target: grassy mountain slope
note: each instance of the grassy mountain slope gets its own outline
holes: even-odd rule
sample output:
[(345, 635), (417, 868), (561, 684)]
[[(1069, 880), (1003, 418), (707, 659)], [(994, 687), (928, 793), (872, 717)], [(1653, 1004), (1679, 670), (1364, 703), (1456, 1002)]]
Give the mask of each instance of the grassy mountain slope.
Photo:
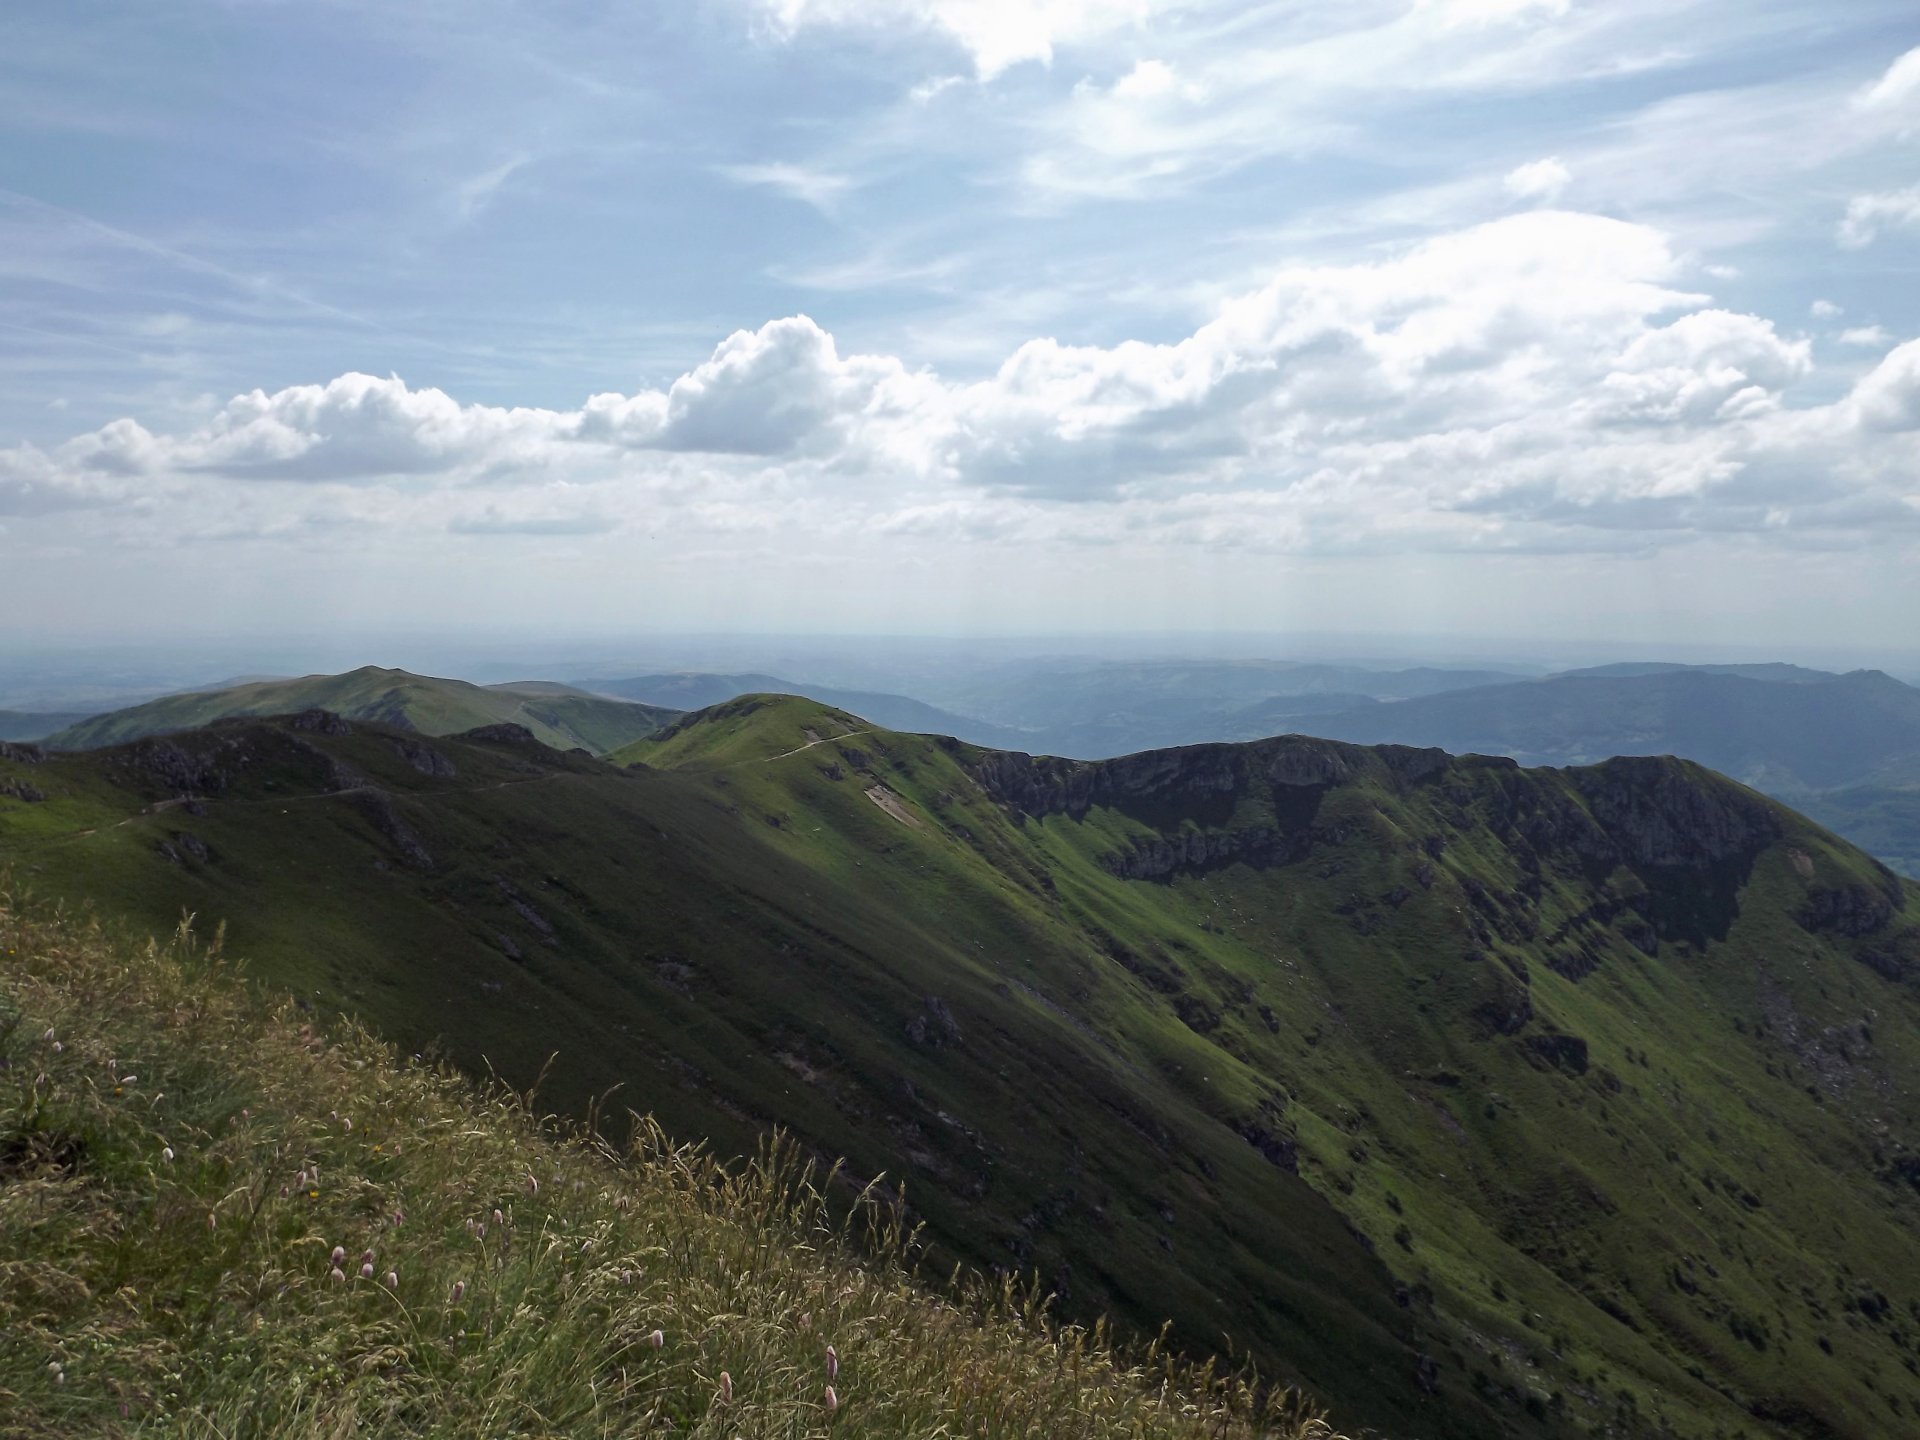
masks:
[(717, 707), (644, 747), (648, 769), (629, 771), (497, 740), (427, 742), (366, 727), (233, 726), (94, 754), (0, 761), (47, 798), (0, 803), (0, 847), (46, 892), (98, 896), (149, 925), (185, 909), (232, 917), (234, 948), (321, 1007), (353, 1007), (408, 1048), (441, 1037), (461, 1062), (527, 1078), (555, 1053), (547, 1093), (572, 1109), (616, 1081), (624, 1102), (733, 1150), (774, 1119), (857, 1168), (898, 1173), (946, 1254), (1037, 1268), (1075, 1310), (1106, 1308), (1141, 1326), (1171, 1314), (1190, 1346), (1232, 1341), (1394, 1434), (1895, 1435), (1909, 1432), (1920, 1390), (1910, 1367), (1920, 1299), (1918, 896), (1828, 833), (1724, 779), (1677, 761), (1623, 761), (1564, 773), (1293, 738), (1079, 765), (888, 733), (810, 701), (760, 697)]
[[(1102, 1225), (1111, 1254), (1071, 1278), (1082, 1311), (1110, 1308), (1146, 1329), (1175, 1316), (1189, 1341), (1210, 1349), (1228, 1328), (1267, 1363), (1409, 1434), (1421, 1404), (1410, 1319), (1393, 1305), (1388, 1276), (1319, 1197), (1177, 1092), (1165, 1092), (1056, 1008), (1089, 957), (1015, 883), (977, 862), (935, 867), (912, 883), (868, 888), (862, 866), (884, 862), (898, 824), (851, 785), (831, 863), (852, 885), (765, 841), (773, 826), (730, 805), (725, 783), (633, 772), (511, 741), (432, 740), (312, 719), (307, 724), (233, 725), (22, 766), (46, 799), (6, 806), (0, 847), (43, 892), (93, 896), (150, 925), (187, 909), (229, 919), (231, 949), (320, 1009), (353, 1009), (409, 1051), (438, 1044), (466, 1067), (528, 1084), (555, 1058), (542, 1094), (576, 1115), (613, 1086), (619, 1104), (655, 1113), (674, 1134), (711, 1136), (722, 1154), (748, 1152), (767, 1125), (786, 1122), (823, 1154), (904, 1179), (943, 1256), (984, 1264), (1031, 1261), (1063, 1281), (1064, 1247), (1039, 1218), (1059, 1204), (1064, 1165), (1136, 1188), (1143, 1142), (1193, 1176), (1209, 1169), (1247, 1202), (1244, 1216), (1212, 1206), (1182, 1215), (1183, 1254), (1159, 1247), (1160, 1214), (1134, 1195)], [(958, 1045), (908, 1032), (933, 995), (972, 1026)], [(1001, 939), (991, 960), (947, 927), (942, 910), (984, 915)], [(852, 726), (807, 702), (784, 701), (803, 728)], [(998, 994), (1004, 951), (1021, 953), (1021, 992)], [(154, 809), (183, 790), (209, 799)], [(771, 753), (743, 736), (743, 754)]]
[(0, 741), (37, 741), (69, 726), (83, 722), (90, 717), (84, 714), (70, 713), (45, 713), (7, 710), (0, 710)]
[[(903, 1267), (854, 1262), (841, 1228), (789, 1148), (729, 1175), (702, 1154), (649, 1141), (628, 1163), (535, 1126), (509, 1095), (480, 1095), (350, 1029), (328, 1045), (287, 1008), (271, 1014), (183, 938), (167, 950), (131, 946), (0, 893), (0, 1436), (191, 1434), (249, 1437), (685, 1434), (881, 1437), (951, 1433), (1000, 1440), (1085, 1436), (1252, 1440), (1255, 1399), (1243, 1385), (1180, 1370), (1161, 1356), (1119, 1357), (1096, 1337), (1052, 1327), (1016, 1294), (978, 1293), (948, 1304), (913, 1288)], [(1331, 1433), (1308, 1408), (1263, 1406), (1256, 1432), (1270, 1440), (1316, 1440)], [(878, 1228), (889, 1263), (905, 1256), (886, 1205), (856, 1212)]]
[(600, 754), (637, 739), (676, 717), (677, 712), (614, 700), (551, 684), (484, 686), (370, 666), (340, 675), (256, 682), (220, 690), (175, 695), (81, 721), (47, 736), (46, 743), (57, 749), (93, 749), (148, 736), (195, 728), (228, 717), (289, 714), (315, 708), (433, 735), (457, 733), (490, 724), (518, 724), (527, 728), (543, 743), (559, 749), (584, 748)]

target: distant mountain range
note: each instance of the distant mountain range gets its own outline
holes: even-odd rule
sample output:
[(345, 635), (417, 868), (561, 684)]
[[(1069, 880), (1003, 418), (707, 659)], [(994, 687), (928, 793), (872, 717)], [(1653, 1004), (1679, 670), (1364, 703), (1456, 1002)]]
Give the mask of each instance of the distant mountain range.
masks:
[(1366, 744), (1398, 743), (1512, 757), (1527, 765), (1579, 765), (1618, 755), (1673, 754), (1700, 762), (1802, 809), (1907, 874), (1920, 875), (1920, 690), (1873, 670), (1838, 674), (1785, 664), (1700, 665), (1628, 662), (1530, 679), (1484, 670), (1404, 669), (1254, 661), (1063, 662), (1051, 669), (1024, 662), (971, 687), (948, 708), (899, 694), (839, 688), (759, 673), (672, 672), (625, 677), (481, 686), (371, 667), (340, 675), (260, 682), (170, 697), (57, 727), (0, 717), (0, 739), (42, 739), (55, 748), (88, 748), (239, 715), (265, 715), (315, 707), (440, 735), (494, 723), (521, 723), (546, 745), (606, 753), (647, 735), (675, 717), (750, 693), (796, 693), (903, 732), (947, 735), (996, 749), (1091, 759), (1185, 745), (1299, 733)]
[(1854, 785), (1920, 783), (1920, 692), (1876, 670), (1824, 676), (1801, 671), (1792, 680), (1762, 679), (1703, 668), (1620, 675), (1570, 674), (1532, 682), (1484, 687), (1337, 712), (1292, 712), (1309, 732), (1366, 743), (1434, 744), (1456, 753), (1508, 754), (1527, 764), (1582, 764), (1620, 754), (1679, 754), (1782, 797)]
[(370, 666), (339, 675), (260, 681), (222, 689), (175, 695), (84, 719), (44, 736), (44, 743), (54, 749), (91, 749), (157, 734), (186, 730), (231, 717), (282, 715), (315, 708), (429, 735), (444, 735), (496, 724), (520, 724), (544, 744), (560, 749), (582, 748), (598, 755), (640, 738), (676, 717), (679, 711), (590, 694), (552, 682), (523, 682), (486, 686)]
[[(1293, 736), (1077, 762), (900, 733), (812, 700), (753, 694), (688, 715), (603, 759), (551, 749), (506, 724), (441, 738), (309, 709), (68, 753), (0, 745), (0, 863), (43, 895), (146, 930), (225, 922), (228, 950), (320, 1014), (356, 1013), (404, 1053), (435, 1050), (576, 1115), (654, 1112), (676, 1136), (737, 1155), (770, 1125), (905, 1190), (939, 1276), (955, 1262), (1037, 1276), (1069, 1317), (1113, 1316), (1127, 1332), (1245, 1358), (1332, 1401), (1353, 1431), (1441, 1440), (1703, 1437), (1905, 1439), (1920, 1405), (1911, 1360), (1920, 1271), (1920, 891), (1777, 802), (1685, 760), (1631, 758), (1562, 770)], [(355, 672), (343, 694), (433, 704), (396, 672)], [(482, 693), (491, 705), (569, 699), (535, 687)]]

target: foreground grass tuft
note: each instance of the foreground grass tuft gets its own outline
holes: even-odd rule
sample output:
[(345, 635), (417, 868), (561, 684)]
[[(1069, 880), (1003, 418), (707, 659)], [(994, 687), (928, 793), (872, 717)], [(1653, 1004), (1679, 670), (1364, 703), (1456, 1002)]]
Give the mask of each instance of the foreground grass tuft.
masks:
[(212, 1436), (505, 1435), (780, 1437), (1329, 1437), (1323, 1417), (1293, 1394), (1264, 1405), (1247, 1381), (1183, 1366), (1155, 1347), (1125, 1355), (1096, 1332), (1054, 1325), (1037, 1294), (974, 1282), (938, 1299), (913, 1282), (892, 1209), (873, 1196), (839, 1222), (792, 1146), (770, 1142), (752, 1164), (728, 1168), (651, 1130), (628, 1156), (540, 1126), (523, 1101), (399, 1057), (358, 1028), (320, 1036), (290, 1006), (268, 1007), (183, 929), (169, 944), (140, 946), (0, 891), (0, 1436), (170, 1433)]

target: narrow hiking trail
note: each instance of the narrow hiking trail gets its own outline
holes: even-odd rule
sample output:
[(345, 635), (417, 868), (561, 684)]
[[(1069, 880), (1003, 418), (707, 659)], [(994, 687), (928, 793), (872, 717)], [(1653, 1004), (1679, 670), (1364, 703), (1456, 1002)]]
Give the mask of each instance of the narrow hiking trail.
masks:
[(764, 758), (760, 763), (769, 763), (795, 755), (820, 745), (848, 739), (872, 733), (865, 729), (852, 731), (839, 735), (817, 737), (792, 750)]

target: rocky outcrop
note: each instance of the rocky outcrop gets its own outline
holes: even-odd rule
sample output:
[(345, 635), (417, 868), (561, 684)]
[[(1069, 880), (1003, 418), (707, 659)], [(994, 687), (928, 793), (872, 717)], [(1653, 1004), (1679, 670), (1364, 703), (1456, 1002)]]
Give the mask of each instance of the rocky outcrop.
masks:
[(1234, 1124), (1234, 1128), (1268, 1163), (1291, 1174), (1298, 1174), (1298, 1147), (1296, 1139), (1284, 1122), (1284, 1102), (1277, 1097), (1263, 1101), (1258, 1113), (1244, 1117)]
[(979, 752), (971, 767), (975, 780), (998, 802), (1031, 817), (1066, 814), (1078, 817), (1097, 805), (1133, 813), (1144, 808), (1172, 813), (1203, 811), (1257, 788), (1319, 791), (1352, 779), (1371, 753), (1386, 761), (1389, 748), (1394, 754), (1388, 769), (1410, 776), (1432, 773), (1446, 763), (1445, 753), (1387, 746), (1377, 753), (1333, 742), (1291, 736), (1245, 744), (1210, 744), (1147, 752), (1100, 761), (1077, 761), (1007, 752)]
[(1897, 908), (1904, 908), (1904, 894), (1896, 881), (1889, 892), (1859, 884), (1812, 888), (1794, 917), (1809, 932), (1836, 934), (1852, 938), (1877, 934), (1890, 924)]
[(923, 1011), (910, 1019), (905, 1026), (905, 1032), (909, 1040), (917, 1046), (929, 1046), (936, 1049), (960, 1044), (964, 1038), (962, 1030), (948, 1005), (937, 994), (925, 997)]
[(43, 803), (46, 797), (40, 789), (23, 780), (15, 777), (0, 781), (0, 795), (7, 796), (25, 803)]
[[(1303, 859), (1319, 836), (1312, 823), (1327, 790), (1354, 780), (1369, 768), (1396, 786), (1416, 783), (1441, 772), (1449, 760), (1443, 751), (1387, 746), (1372, 750), (1292, 735), (1255, 743), (1198, 745), (1089, 762), (1005, 752), (978, 752), (971, 760), (970, 773), (987, 794), (1020, 817), (1081, 816), (1095, 807), (1112, 809), (1152, 828), (1157, 834), (1137, 837), (1102, 862), (1110, 872), (1128, 879), (1159, 880), (1237, 863), (1264, 868)], [(1231, 825), (1239, 805), (1250, 799), (1274, 816), (1272, 824)]]
[(0, 741), (0, 760), (37, 767), (46, 761), (46, 752), (42, 747), (32, 744)]
[(1633, 865), (1698, 870), (1732, 859), (1749, 859), (1781, 836), (1778, 810), (1761, 797), (1729, 783), (1714, 783), (1702, 769), (1665, 757), (1626, 757), (1567, 772), (1603, 831), (1624, 860)]
[(457, 775), (457, 769), (453, 762), (438, 750), (423, 742), (409, 738), (395, 737), (389, 742), (397, 754), (419, 773), (436, 778), (451, 778)]
[(213, 763), (209, 757), (192, 753), (170, 739), (150, 739), (137, 742), (129, 748), (128, 762), (146, 778), (177, 794), (200, 793), (217, 793), (226, 787), (228, 777), (225, 769)]
[(354, 733), (352, 724), (336, 713), (318, 707), (297, 713), (289, 718), (288, 725), (295, 730), (332, 736), (346, 736)]
[(1523, 1043), (1527, 1052), (1539, 1062), (1577, 1075), (1585, 1074), (1589, 1067), (1589, 1048), (1586, 1040), (1572, 1035), (1553, 1033), (1527, 1036)]
[(351, 801), (360, 812), (398, 851), (404, 863), (415, 869), (428, 870), (434, 868), (434, 859), (418, 835), (399, 814), (390, 795), (371, 786), (350, 790)]
[[(1109, 871), (1124, 878), (1157, 880), (1235, 863), (1263, 867), (1298, 863), (1323, 837), (1313, 825), (1323, 797), (1334, 788), (1365, 781), (1399, 791), (1438, 781), (1441, 795), (1468, 809), (1522, 855), (1569, 857), (1600, 875), (1622, 865), (1636, 871), (1717, 872), (1714, 889), (1738, 888), (1756, 855), (1781, 835), (1780, 811), (1762, 798), (1685, 763), (1665, 757), (1626, 758), (1565, 772), (1529, 772), (1500, 757), (1450, 758), (1444, 751), (1400, 746), (1361, 747), (1296, 736), (1249, 743), (1197, 745), (1090, 762), (989, 751), (972, 752), (969, 771), (987, 794), (1020, 817), (1082, 816), (1096, 807), (1118, 812), (1153, 829), (1102, 861)], [(1655, 950), (1669, 915), (1651, 903), (1635, 907), (1633, 944)], [(1273, 823), (1233, 824), (1248, 803)], [(1716, 920), (1731, 902), (1720, 896), (1708, 920)], [(1706, 923), (1692, 915), (1681, 930), (1688, 933)]]
[(474, 728), (452, 737), (456, 740), (500, 743), (528, 747), (537, 746), (541, 743), (527, 727), (511, 722), (500, 722)]

